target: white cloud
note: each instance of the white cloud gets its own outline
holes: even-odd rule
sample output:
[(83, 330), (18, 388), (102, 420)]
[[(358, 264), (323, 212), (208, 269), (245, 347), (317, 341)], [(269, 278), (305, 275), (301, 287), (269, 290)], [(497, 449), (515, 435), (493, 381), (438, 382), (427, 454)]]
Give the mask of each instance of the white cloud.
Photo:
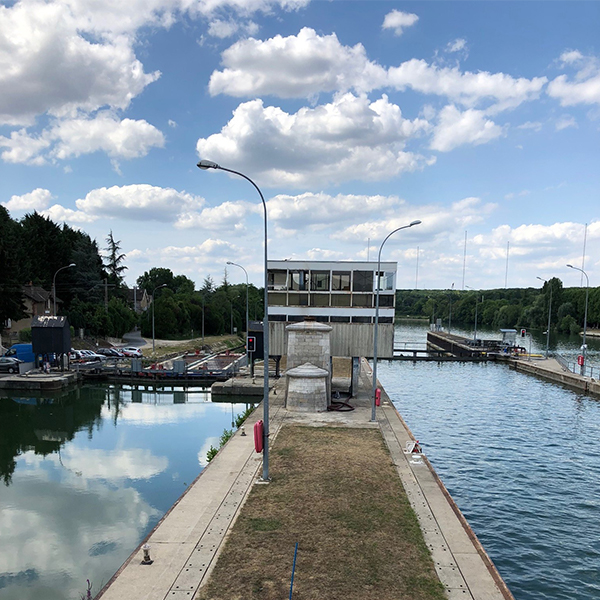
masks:
[(404, 29), (413, 25), (417, 22), (419, 18), (416, 14), (403, 12), (396, 10), (392, 10), (390, 13), (386, 14), (382, 27), (384, 29), (393, 29), (395, 35), (400, 36), (404, 31)]
[(485, 113), (478, 110), (470, 109), (462, 112), (453, 105), (447, 105), (440, 113), (438, 123), (435, 128), (430, 147), (435, 150), (446, 152), (465, 144), (481, 145), (499, 137), (503, 134), (503, 128), (485, 117)]
[(145, 73), (142, 65), (134, 56), (131, 39), (125, 36), (91, 41), (78, 30), (78, 19), (64, 3), (34, 1), (18, 2), (10, 7), (0, 6), (0, 124), (30, 124), (36, 116), (47, 112), (59, 116), (65, 116), (78, 109), (95, 110), (105, 105), (123, 109), (149, 84), (159, 78), (159, 72)]
[(597, 57), (587, 56), (576, 50), (564, 52), (561, 56), (561, 60), (564, 65), (573, 66), (578, 68), (573, 80), (569, 80), (565, 74), (559, 76), (549, 83), (547, 90), (548, 95), (559, 100), (561, 106), (571, 106), (579, 104), (600, 104), (600, 62)]
[(160, 131), (144, 120), (120, 119), (106, 110), (93, 118), (83, 118), (60, 121), (52, 129), (49, 135), (52, 139), (57, 139), (58, 143), (52, 152), (52, 156), (61, 159), (101, 151), (106, 152), (110, 157), (129, 159), (147, 155), (152, 147), (164, 147), (164, 136)]
[(0, 155), (3, 160), (8, 163), (21, 163), (35, 165), (42, 165), (47, 161), (39, 154), (51, 145), (51, 141), (43, 136), (30, 136), (25, 129), (11, 132), (10, 138), (0, 136), (0, 148), (7, 148)]
[(75, 210), (64, 207), (58, 204), (55, 204), (41, 212), (42, 215), (51, 219), (55, 222), (65, 222), (73, 224), (84, 223), (91, 223), (95, 221), (99, 218), (98, 216)]
[(163, 222), (176, 221), (179, 214), (187, 211), (200, 209), (204, 203), (204, 199), (184, 192), (179, 192), (171, 188), (164, 188), (143, 184), (120, 186), (96, 189), (89, 192), (84, 199), (76, 200), (76, 206), (79, 211), (91, 217), (120, 218), (141, 221), (147, 221), (154, 220)]
[(577, 122), (573, 116), (569, 115), (562, 115), (555, 124), (556, 131), (561, 131), (568, 128), (577, 128), (578, 126)]
[(484, 100), (493, 101), (494, 105), (488, 108), (489, 112), (513, 108), (526, 101), (537, 99), (547, 80), (544, 76), (531, 79), (521, 78), (516, 79), (503, 73), (476, 72), (462, 72), (456, 67), (438, 67), (420, 59), (412, 59), (403, 63), (398, 67), (391, 67), (388, 72), (390, 85), (402, 90), (408, 87), (421, 93), (445, 96), (465, 106), (473, 107)]
[(312, 29), (304, 28), (295, 36), (283, 37), (279, 35), (265, 41), (253, 39), (241, 40), (223, 52), (222, 59), (224, 70), (212, 72), (208, 88), (212, 95), (223, 93), (238, 97), (272, 94), (283, 98), (306, 97), (323, 92), (355, 90), (368, 91), (385, 84), (386, 74), (383, 68), (367, 59), (364, 47), (360, 44), (350, 47), (341, 45), (336, 35), (320, 36)]
[(48, 189), (36, 188), (31, 192), (21, 195), (22, 196), (13, 195), (8, 202), (0, 203), (10, 211), (40, 211), (44, 209), (49, 205), (52, 195)]
[(225, 230), (239, 232), (245, 229), (245, 225), (244, 220), (248, 214), (257, 211), (258, 206), (243, 201), (235, 202), (226, 201), (220, 205), (213, 207), (204, 208), (201, 212), (191, 212), (181, 213), (178, 218), (175, 226), (179, 228), (199, 228), (218, 231)]
[(258, 25), (254, 22), (240, 22), (232, 18), (226, 20), (220, 19), (216, 19), (210, 22), (208, 31), (209, 35), (222, 39), (233, 36), (238, 33), (242, 33), (245, 35), (255, 35), (258, 31)]
[(339, 194), (332, 196), (322, 192), (314, 194), (306, 192), (297, 196), (279, 195), (272, 198), (267, 202), (269, 220), (285, 230), (300, 230), (310, 227), (318, 230), (328, 228), (334, 224), (338, 226), (344, 222), (366, 218), (372, 214), (390, 213), (391, 209), (395, 210), (404, 203), (396, 196), (372, 196)]
[(525, 130), (530, 129), (535, 131), (538, 132), (542, 129), (543, 125), (542, 123), (537, 121), (535, 122), (528, 121), (516, 127), (519, 129), (523, 129)]
[(365, 96), (355, 96), (349, 93), (335, 97), (331, 103), (312, 108), (303, 108), (294, 114), (289, 114), (276, 107), (265, 107), (260, 99), (238, 105), (231, 119), (219, 133), (197, 141), (197, 150), (200, 157), (251, 170), (267, 185), (303, 186), (357, 179), (377, 180), (389, 178), (404, 172), (421, 168), (427, 163), (423, 156), (404, 151), (405, 142), (429, 129), (428, 123), (421, 119), (410, 120), (403, 118), (399, 107), (389, 102), (386, 95), (371, 103)]
[(457, 38), (457, 39), (449, 43), (446, 48), (446, 52), (452, 53), (459, 52), (465, 50), (466, 46), (466, 40), (461, 38)]

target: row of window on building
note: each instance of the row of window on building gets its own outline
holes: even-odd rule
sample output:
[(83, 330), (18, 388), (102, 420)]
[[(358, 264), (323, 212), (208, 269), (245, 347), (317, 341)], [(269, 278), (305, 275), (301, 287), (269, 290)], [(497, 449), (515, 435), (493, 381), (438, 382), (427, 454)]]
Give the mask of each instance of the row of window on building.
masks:
[[(323, 270), (268, 270), (268, 290), (281, 291), (287, 290), (296, 291), (327, 292), (372, 292), (377, 290), (376, 273), (371, 270), (335, 271)], [(387, 272), (379, 271), (379, 291), (394, 291), (394, 272)]]
[[(311, 318), (318, 322), (329, 323), (374, 323), (374, 317), (366, 316), (329, 316), (315, 315)], [(300, 322), (306, 319), (306, 315), (297, 315), (269, 314), (269, 320), (279, 322), (283, 321), (288, 322)], [(379, 316), (378, 322), (382, 324), (385, 323), (393, 323), (394, 321), (392, 317), (387, 317)]]
[[(351, 293), (347, 294), (325, 293), (304, 293), (279, 291), (281, 292), (268, 292), (268, 298), (269, 306), (301, 306), (324, 307), (342, 307), (365, 308), (374, 308), (376, 301), (376, 295), (372, 293), (368, 294), (364, 293)], [(379, 307), (386, 308), (394, 307), (395, 294), (380, 294), (379, 299)]]

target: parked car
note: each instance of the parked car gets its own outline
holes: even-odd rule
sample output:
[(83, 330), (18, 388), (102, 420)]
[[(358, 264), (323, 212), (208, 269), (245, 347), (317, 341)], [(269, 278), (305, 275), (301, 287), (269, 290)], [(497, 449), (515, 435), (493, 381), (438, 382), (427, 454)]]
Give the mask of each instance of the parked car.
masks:
[(124, 356), (124, 355), (121, 351), (114, 348), (98, 348), (97, 353), (101, 354), (106, 357), (109, 358), (119, 358)]
[(120, 348), (121, 353), (122, 352), (124, 356), (129, 357), (134, 357), (139, 358), (143, 357), (143, 354), (140, 348), (135, 347), (131, 346), (126, 346), (128, 347), (124, 347)]
[(87, 362), (96, 361), (105, 361), (106, 357), (102, 355), (92, 351), (83, 349), (83, 350), (74, 350), (75, 359), (71, 358), (73, 360), (79, 360)]
[(22, 361), (16, 358), (12, 357), (2, 356), (0, 359), (0, 372), (13, 373), (19, 373), (19, 365)]

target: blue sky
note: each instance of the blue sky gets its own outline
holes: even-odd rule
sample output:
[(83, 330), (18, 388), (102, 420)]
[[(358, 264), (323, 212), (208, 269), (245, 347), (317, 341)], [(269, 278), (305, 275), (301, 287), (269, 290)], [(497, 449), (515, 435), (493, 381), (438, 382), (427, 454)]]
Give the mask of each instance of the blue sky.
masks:
[[(268, 202), (270, 259), (360, 260), (376, 258), (380, 243), (390, 231), (418, 218), (423, 224), (397, 234), (387, 242), (381, 257), (399, 262), (398, 285), (403, 288), (495, 288), (538, 285), (537, 277), (560, 277), (567, 286), (580, 285), (582, 276), (565, 265), (583, 266), (595, 286), (600, 276), (600, 2), (434, 2), (273, 0), (56, 0), (0, 2), (0, 201), (16, 219), (33, 210), (85, 230), (103, 246), (111, 229), (126, 255), (128, 284), (152, 266), (166, 267), (201, 284), (207, 274), (220, 282), (228, 259), (246, 266), (252, 282), (262, 284), (262, 208), (256, 191), (246, 182), (215, 171), (201, 171), (194, 166), (201, 157), (246, 174), (259, 185)], [(233, 267), (227, 272), (231, 282), (243, 281), (243, 272)]]

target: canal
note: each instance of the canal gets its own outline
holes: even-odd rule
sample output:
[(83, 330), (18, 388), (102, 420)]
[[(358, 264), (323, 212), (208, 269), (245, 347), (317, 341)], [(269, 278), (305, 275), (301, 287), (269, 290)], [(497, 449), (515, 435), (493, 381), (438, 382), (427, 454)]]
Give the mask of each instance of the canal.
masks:
[[(96, 593), (205, 467), (207, 450), (245, 409), (246, 404), (212, 403), (208, 390), (143, 391), (124, 386), (93, 385), (53, 396), (34, 397), (10, 394), (0, 399), (0, 600), (81, 600), (89, 579)], [(496, 364), (380, 362), (378, 376), (518, 600), (581, 600), (600, 597), (600, 402)], [(425, 324), (400, 324), (396, 331), (397, 341), (425, 342)], [(578, 337), (551, 339), (551, 345), (567, 355), (577, 354)], [(545, 338), (540, 331), (532, 340), (534, 353), (545, 349)], [(600, 357), (600, 343), (591, 340), (590, 357)], [(482, 332), (483, 337), (498, 337), (495, 332)]]
[(144, 391), (120, 386), (86, 386), (53, 396), (34, 397), (13, 394), (0, 400), (0, 600), (80, 600), (85, 594), (89, 578), (94, 593), (100, 589), (203, 469), (210, 446), (219, 447), (219, 437), (246, 408), (246, 404), (212, 403), (209, 390)]
[[(377, 365), (379, 378), (439, 475), (492, 559), (517, 600), (589, 600), (600, 595), (600, 401), (499, 365), (490, 363), (423, 363), (382, 361)], [(427, 330), (423, 326), (402, 324), (396, 331), (397, 340), (423, 341)], [(567, 355), (577, 353), (579, 338), (554, 339), (554, 345)], [(545, 348), (545, 335), (532, 340), (538, 348)], [(598, 357), (598, 341), (592, 341), (590, 351), (592, 357)]]

